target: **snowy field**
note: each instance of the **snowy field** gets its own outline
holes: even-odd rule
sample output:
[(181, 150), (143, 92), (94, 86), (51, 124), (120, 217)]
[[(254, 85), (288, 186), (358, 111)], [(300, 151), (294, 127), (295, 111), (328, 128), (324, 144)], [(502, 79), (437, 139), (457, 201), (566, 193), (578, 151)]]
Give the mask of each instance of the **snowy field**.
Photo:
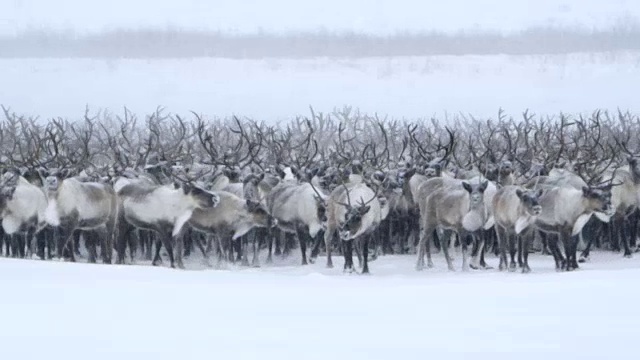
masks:
[(170, 112), (185, 114), (191, 110), (210, 116), (227, 116), (234, 114), (268, 121), (289, 120), (297, 114), (308, 115), (310, 104), (318, 111), (328, 111), (348, 104), (364, 112), (412, 119), (470, 114), (479, 117), (495, 116), (501, 106), (515, 117), (528, 108), (539, 114), (590, 112), (597, 108), (614, 110), (618, 108), (640, 111), (637, 95), (640, 91), (640, 73), (640, 52), (620, 52), (614, 53), (525, 56), (447, 56), (391, 58), (290, 60), (286, 59), (254, 60), (199, 59), (179, 60), (0, 59), (0, 78), (7, 86), (0, 87), (0, 103), (19, 113), (35, 115), (45, 119), (55, 117), (76, 119), (82, 116), (87, 103), (92, 110), (105, 109), (122, 114), (124, 105), (141, 116), (152, 112), (161, 104)]
[[(635, 304), (640, 292), (636, 284), (640, 274), (640, 258), (624, 259), (618, 254), (594, 252), (590, 263), (572, 273), (555, 273), (551, 257), (531, 256), (532, 274), (500, 273), (494, 270), (449, 273), (441, 254), (434, 255), (435, 268), (421, 272), (414, 271), (415, 256), (385, 256), (371, 263), (372, 276), (344, 275), (341, 270), (343, 260), (338, 256), (335, 269), (324, 269), (324, 258), (307, 267), (279, 264), (260, 268), (231, 268), (224, 270), (183, 271), (145, 266), (110, 266), (6, 259), (0, 258), (0, 278), (3, 294), (0, 304), (4, 310), (0, 335), (4, 358), (18, 358), (113, 359), (173, 359), (218, 358), (249, 359), (414, 359), (445, 355), (447, 359), (538, 359), (581, 359), (630, 358), (637, 350), (638, 322), (640, 318)], [(497, 259), (490, 255), (487, 262), (496, 267)], [(297, 262), (299, 254), (295, 251), (288, 262)]]
[(505, 32), (519, 31), (533, 27), (585, 27), (589, 29), (606, 29), (622, 20), (640, 18), (640, 2), (633, 0), (451, 0), (376, 0), (374, 7), (370, 0), (311, 0), (307, 1), (289, 0), (249, 0), (233, 1), (217, 0), (213, 1), (197, 0), (135, 0), (90, 1), (76, 0), (4, 0), (0, 4), (3, 20), (0, 24), (0, 34), (14, 35), (24, 30), (40, 30), (75, 31), (80, 33), (95, 32), (119, 28), (159, 28), (174, 27), (184, 29), (231, 32), (236, 33), (311, 31), (326, 29), (334, 31), (351, 31), (375, 34), (389, 34), (406, 31), (413, 32), (431, 31), (456, 32), (463, 30), (487, 30)]

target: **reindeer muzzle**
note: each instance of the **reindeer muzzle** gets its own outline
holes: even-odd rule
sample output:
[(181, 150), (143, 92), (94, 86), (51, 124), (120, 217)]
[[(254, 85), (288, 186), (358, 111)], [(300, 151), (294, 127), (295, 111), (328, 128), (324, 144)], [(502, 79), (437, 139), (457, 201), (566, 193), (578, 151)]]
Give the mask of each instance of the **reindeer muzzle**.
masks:
[(542, 207), (539, 205), (537, 205), (532, 208), (533, 212), (533, 213), (535, 216), (539, 216), (540, 215), (542, 211)]

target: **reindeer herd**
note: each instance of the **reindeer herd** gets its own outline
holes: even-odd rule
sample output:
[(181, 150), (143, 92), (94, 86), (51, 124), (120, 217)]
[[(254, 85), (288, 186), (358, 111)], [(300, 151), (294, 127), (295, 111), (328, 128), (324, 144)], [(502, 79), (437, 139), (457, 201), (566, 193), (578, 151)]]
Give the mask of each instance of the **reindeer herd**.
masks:
[[(4, 119), (0, 125), (0, 214), (1, 220), (0, 251), (4, 256), (76, 261), (79, 256), (93, 262), (127, 264), (146, 260), (157, 266), (167, 259), (171, 267), (184, 268), (184, 258), (199, 253), (211, 267), (237, 261), (242, 266), (259, 267), (266, 251), (266, 263), (299, 249), (302, 266), (314, 261), (324, 251), (327, 267), (333, 267), (332, 253), (344, 256), (344, 271), (368, 273), (370, 262), (385, 254), (416, 254), (416, 270), (433, 267), (432, 248), (442, 253), (449, 269), (457, 269), (450, 252), (459, 246), (463, 270), (491, 268), (485, 258), (496, 255), (499, 270), (530, 272), (529, 254), (536, 251), (553, 258), (557, 270), (573, 270), (588, 259), (592, 247), (622, 252), (628, 258), (635, 251), (640, 207), (640, 166), (638, 162), (640, 118), (630, 113), (597, 111), (590, 115), (537, 116), (528, 112), (515, 119), (499, 111), (496, 118), (483, 120), (462, 116), (444, 121), (429, 119), (414, 122), (384, 119), (363, 115), (347, 107), (328, 114), (314, 112), (287, 123), (273, 125), (246, 119), (206, 119), (194, 112), (187, 119), (160, 109), (140, 120), (125, 108), (123, 114), (99, 113), (74, 122), (58, 119), (42, 120), (21, 116), (4, 107)], [(353, 263), (354, 251), (358, 259), (358, 268)]]

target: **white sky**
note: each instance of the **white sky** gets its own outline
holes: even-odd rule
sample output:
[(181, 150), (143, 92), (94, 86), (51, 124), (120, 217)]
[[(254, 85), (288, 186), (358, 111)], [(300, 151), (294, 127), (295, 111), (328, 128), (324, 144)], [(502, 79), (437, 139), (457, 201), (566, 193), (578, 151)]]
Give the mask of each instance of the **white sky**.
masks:
[(375, 0), (156, 0), (0, 0), (0, 34), (13, 34), (28, 29), (74, 30), (80, 32), (94, 32), (121, 27), (136, 28), (176, 26), (183, 28), (247, 32), (262, 30), (272, 32), (326, 29), (335, 30), (349, 30), (382, 34), (403, 31), (439, 30), (446, 31), (485, 29), (511, 31), (539, 25), (578, 25), (601, 28), (610, 26), (621, 18), (640, 18), (640, 1), (634, 0)]

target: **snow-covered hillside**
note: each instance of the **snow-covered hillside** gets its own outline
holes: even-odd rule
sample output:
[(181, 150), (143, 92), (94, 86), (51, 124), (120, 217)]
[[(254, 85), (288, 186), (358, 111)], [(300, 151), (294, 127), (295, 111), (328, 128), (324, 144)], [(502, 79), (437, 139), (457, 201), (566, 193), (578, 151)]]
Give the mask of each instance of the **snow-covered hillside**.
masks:
[(378, 0), (373, 3), (368, 0), (312, 0), (308, 1), (290, 0), (246, 0), (236, 1), (214, 0), (135, 0), (88, 1), (78, 0), (8, 0), (0, 2), (0, 13), (3, 19), (0, 23), (0, 34), (12, 34), (29, 29), (72, 30), (80, 32), (94, 32), (121, 27), (128, 28), (140, 28), (173, 26), (178, 28), (227, 31), (239, 33), (257, 32), (315, 31), (321, 28), (337, 31), (351, 31), (381, 34), (387, 34), (402, 31), (418, 31), (437, 30), (447, 32), (478, 29), (508, 32), (539, 26), (581, 27), (602, 29), (627, 18), (640, 18), (640, 2), (633, 0), (450, 0)]
[(495, 116), (500, 107), (517, 117), (526, 107), (537, 113), (590, 112), (597, 108), (640, 110), (637, 95), (640, 91), (640, 73), (639, 53), (603, 53), (536, 56), (445, 56), (402, 58), (329, 59), (291, 60), (284, 59), (258, 60), (195, 59), (191, 60), (101, 60), (79, 59), (0, 59), (0, 78), (5, 85), (0, 88), (0, 102), (18, 112), (48, 118), (61, 116), (73, 119), (81, 117), (86, 103), (94, 110), (105, 108), (120, 113), (125, 105), (139, 115), (151, 113), (159, 105), (166, 106), (168, 111), (184, 114), (190, 109), (211, 116), (241, 115), (260, 120), (275, 121), (309, 113), (309, 104), (319, 111), (330, 111), (335, 107), (349, 105), (368, 113), (376, 112), (398, 118), (444, 117), (462, 113), (482, 117)]
[(636, 352), (637, 325), (640, 320), (634, 301), (640, 294), (636, 284), (640, 274), (639, 258), (623, 259), (620, 254), (594, 253), (592, 262), (572, 273), (555, 273), (550, 257), (532, 256), (532, 274), (500, 273), (495, 270), (450, 273), (445, 270), (444, 260), (436, 254), (436, 268), (419, 273), (413, 270), (414, 256), (385, 256), (371, 263), (372, 276), (346, 275), (341, 273), (342, 260), (336, 260), (336, 269), (324, 269), (324, 258), (309, 266), (277, 266), (255, 269), (184, 271), (142, 266), (108, 266), (6, 259), (0, 258), (0, 281), (2, 288), (0, 337), (5, 358), (115, 359), (189, 359), (214, 358), (251, 359), (413, 359), (446, 356), (447, 359), (584, 359), (629, 358)]

